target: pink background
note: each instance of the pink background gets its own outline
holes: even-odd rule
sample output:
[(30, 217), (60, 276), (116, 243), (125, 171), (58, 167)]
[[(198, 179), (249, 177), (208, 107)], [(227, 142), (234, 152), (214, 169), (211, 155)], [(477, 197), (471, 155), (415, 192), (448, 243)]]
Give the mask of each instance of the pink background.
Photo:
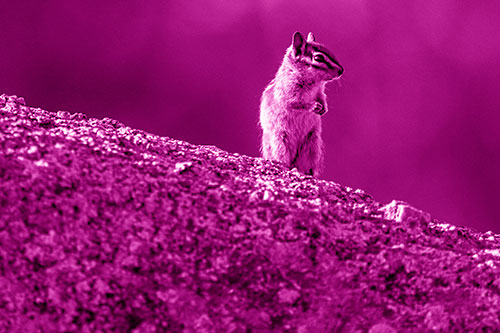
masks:
[(330, 111), (323, 119), (326, 167), (322, 177), (355, 188), (362, 188), (382, 202), (400, 199), (429, 212), (444, 222), (500, 232), (497, 216), (500, 196), (500, 2), (439, 0), (411, 2), (397, 0), (285, 1), (256, 0), (124, 1), (59, 1), (10, 1), (0, 10), (0, 93), (14, 94), (25, 97), (28, 105), (55, 111), (83, 112), (90, 116), (115, 118), (132, 127), (198, 144), (211, 144), (232, 152), (256, 156), (259, 152), (258, 104), (261, 92), (274, 75), (294, 31), (315, 32), (317, 40), (333, 51), (346, 70), (340, 84), (330, 83), (327, 89)]

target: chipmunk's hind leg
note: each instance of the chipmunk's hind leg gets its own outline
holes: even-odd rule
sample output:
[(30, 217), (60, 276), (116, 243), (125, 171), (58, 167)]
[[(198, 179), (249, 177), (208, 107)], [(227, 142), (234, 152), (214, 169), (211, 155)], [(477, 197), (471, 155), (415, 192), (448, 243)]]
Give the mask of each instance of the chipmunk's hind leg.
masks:
[(306, 174), (313, 175), (318, 175), (320, 170), (319, 169), (323, 158), (322, 141), (317, 129), (312, 129), (307, 135), (303, 143), (299, 148), (298, 154), (297, 165), (299, 170)]
[(295, 168), (299, 169), (300, 171), (300, 169), (297, 162), (299, 158), (299, 150), (296, 150), (294, 154), (293, 154), (294, 156), (290, 163), (290, 169)]
[(265, 133), (263, 137), (262, 152), (262, 156), (266, 159), (279, 161), (283, 163), (289, 167), (291, 167), (292, 161), (293, 156), (295, 156), (287, 135), (284, 132), (277, 135), (273, 133)]

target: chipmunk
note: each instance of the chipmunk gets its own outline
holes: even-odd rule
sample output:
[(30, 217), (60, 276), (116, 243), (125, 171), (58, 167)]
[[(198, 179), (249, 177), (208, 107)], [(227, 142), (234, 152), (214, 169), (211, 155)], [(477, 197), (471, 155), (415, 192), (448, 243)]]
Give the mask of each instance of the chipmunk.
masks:
[(309, 33), (306, 41), (300, 32), (295, 32), (292, 38), (292, 45), (287, 49), (281, 65), (277, 72), (275, 77), (266, 88), (263, 93), (260, 106), (260, 125), (263, 131), (261, 152), (264, 158), (283, 162), (290, 168), (295, 168), (306, 174), (315, 175), (319, 173), (323, 158), (323, 145), (321, 137), (321, 116), (327, 112), (326, 96), (324, 90), (327, 82), (339, 78), (344, 70), (332, 53), (321, 44), (317, 43), (313, 34)]

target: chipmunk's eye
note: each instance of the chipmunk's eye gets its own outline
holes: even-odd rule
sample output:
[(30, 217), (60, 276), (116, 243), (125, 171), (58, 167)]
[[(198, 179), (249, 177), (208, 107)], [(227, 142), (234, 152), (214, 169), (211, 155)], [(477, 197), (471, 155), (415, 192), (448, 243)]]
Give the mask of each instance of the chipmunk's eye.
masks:
[(314, 60), (318, 62), (326, 62), (324, 56), (320, 54), (316, 54), (315, 56), (314, 54)]

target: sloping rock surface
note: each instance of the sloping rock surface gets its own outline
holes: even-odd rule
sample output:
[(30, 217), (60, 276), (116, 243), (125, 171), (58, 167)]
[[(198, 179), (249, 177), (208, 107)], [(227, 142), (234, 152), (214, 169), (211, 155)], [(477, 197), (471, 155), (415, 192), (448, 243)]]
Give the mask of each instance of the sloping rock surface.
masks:
[(84, 114), (46, 111), (25, 106), (21, 97), (1, 95), (0, 100), (0, 332), (101, 332), (362, 332), (500, 330), (500, 236), (440, 223), (421, 211), (397, 201), (383, 207), (364, 192), (288, 171), (281, 164), (229, 153), (212, 146), (198, 146), (133, 129), (111, 119), (88, 119)]

